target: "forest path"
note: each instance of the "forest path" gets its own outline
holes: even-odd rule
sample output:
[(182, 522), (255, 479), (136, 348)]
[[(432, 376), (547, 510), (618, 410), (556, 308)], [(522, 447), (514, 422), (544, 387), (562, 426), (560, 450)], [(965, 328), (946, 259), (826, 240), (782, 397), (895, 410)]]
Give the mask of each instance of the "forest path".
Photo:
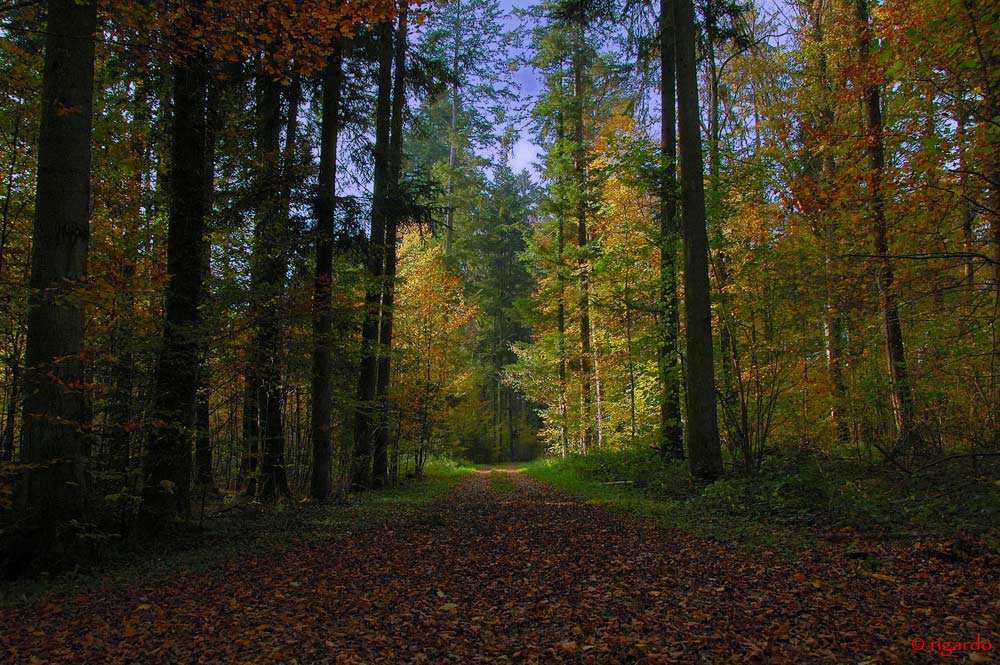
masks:
[(927, 662), (940, 656), (913, 650), (911, 640), (1000, 640), (997, 621), (1000, 583), (985, 563), (960, 565), (895, 552), (879, 563), (827, 551), (796, 560), (691, 538), (662, 528), (652, 520), (581, 503), (513, 470), (492, 470), (468, 475), (452, 492), (412, 512), (390, 513), (290, 537), (267, 551), (249, 551), (211, 565), (154, 574), (139, 580), (107, 578), (96, 593), (41, 598), (27, 607), (0, 609), (0, 662), (188, 662), (501, 663), (764, 662), (791, 663)]

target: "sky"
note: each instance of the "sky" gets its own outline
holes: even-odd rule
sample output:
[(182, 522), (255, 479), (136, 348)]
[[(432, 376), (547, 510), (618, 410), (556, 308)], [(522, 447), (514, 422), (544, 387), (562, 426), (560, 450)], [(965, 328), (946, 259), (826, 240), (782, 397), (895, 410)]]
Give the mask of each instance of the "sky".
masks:
[[(541, 150), (536, 144), (532, 142), (529, 129), (525, 127), (521, 129), (519, 140), (515, 142), (507, 163), (514, 173), (518, 173), (526, 169), (535, 176), (535, 165), (539, 162)], [(532, 68), (528, 66), (523, 66), (515, 73), (515, 81), (519, 87), (518, 95), (521, 100), (533, 98), (541, 89), (541, 84)], [(535, 4), (534, 0), (500, 0), (500, 7), (507, 12), (511, 12), (515, 9), (526, 9)], [(510, 15), (508, 19), (508, 27), (515, 27), (520, 22), (517, 17)]]

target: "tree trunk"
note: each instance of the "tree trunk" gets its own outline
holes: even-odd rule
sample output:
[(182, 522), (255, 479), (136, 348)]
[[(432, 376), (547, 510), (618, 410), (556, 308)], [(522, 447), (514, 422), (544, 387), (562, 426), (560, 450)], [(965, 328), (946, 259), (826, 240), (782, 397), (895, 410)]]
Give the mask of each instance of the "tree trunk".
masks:
[[(846, 400), (846, 387), (844, 382), (842, 353), (843, 347), (842, 322), (838, 304), (842, 299), (840, 295), (840, 252), (831, 195), (827, 194), (823, 198), (822, 208), (819, 212), (818, 232), (824, 258), (824, 292), (825, 298), (823, 320), (827, 370), (831, 386), (832, 398), (830, 416), (835, 428), (838, 442), (842, 445), (848, 444), (850, 439), (849, 425), (843, 411)], [(827, 142), (834, 127), (835, 115), (832, 106), (832, 88), (828, 71), (827, 48), (823, 19), (824, 6), (821, 1), (809, 7), (809, 15), (812, 22), (812, 37), (817, 51), (819, 74), (818, 81), (822, 101), (817, 114), (822, 140)], [(818, 156), (822, 161), (822, 185), (831, 193), (836, 184), (836, 162), (832, 151), (827, 146)]]
[(39, 466), (26, 474), (21, 501), (29, 527), (38, 531), (28, 535), (27, 549), (42, 553), (44, 548), (57, 548), (64, 524), (83, 513), (87, 474), (88, 445), (86, 431), (89, 408), (84, 385), (84, 359), (80, 356), (84, 319), (82, 307), (71, 294), (86, 274), (89, 230), (90, 143), (92, 112), (96, 10), (94, 3), (79, 4), (73, 0), (49, 0), (43, 75), (35, 211), (33, 237), (24, 389), (21, 460)]
[(710, 287), (708, 272), (708, 249), (695, 50), (694, 8), (692, 0), (675, 0), (675, 24), (679, 146), (680, 150), (681, 194), (684, 237), (684, 265), (686, 320), (686, 380), (688, 400), (688, 418), (687, 439), (690, 469), (695, 477), (707, 480), (716, 478), (722, 473), (722, 457), (718, 430), (711, 323)]
[[(919, 446), (919, 436), (915, 428), (915, 408), (910, 385), (894, 284), (893, 267), (889, 258), (889, 247), (884, 195), (882, 189), (885, 164), (885, 154), (880, 93), (877, 84), (866, 79), (863, 83), (863, 99), (865, 115), (866, 142), (865, 149), (868, 165), (867, 181), (874, 250), (873, 265), (885, 340), (891, 393), (891, 404), (897, 432), (897, 441), (893, 450), (886, 451), (891, 457), (903, 452), (914, 452)], [(854, 5), (858, 34), (858, 48), (862, 65), (868, 65), (871, 55), (867, 0), (855, 0)]]
[(658, 352), (660, 387), (660, 427), (659, 450), (664, 457), (672, 459), (684, 459), (680, 396), (680, 374), (678, 342), (679, 332), (679, 310), (676, 267), (678, 229), (676, 223), (676, 135), (675, 56), (672, 0), (660, 0), (659, 27), (660, 31), (661, 103), (661, 157), (663, 172), (660, 185), (659, 231), (660, 237), (660, 296), (662, 309)]
[[(197, 403), (197, 431), (195, 447), (195, 475), (196, 483), (211, 493), (217, 493), (213, 471), (210, 407), (211, 383), (210, 379), (209, 350), (204, 347), (200, 364)], [(214, 199), (214, 180), (217, 137), (223, 126), (222, 97), (225, 92), (224, 82), (217, 77), (213, 77), (208, 86), (206, 109), (205, 168), (205, 209), (206, 219), (211, 219)], [(201, 250), (202, 270), (202, 302), (207, 302), (210, 296), (209, 285), (211, 278), (211, 242), (208, 232), (208, 221), (206, 227)]]
[(387, 208), (385, 232), (385, 257), (379, 342), (380, 350), (376, 391), (376, 401), (381, 411), (373, 448), (373, 485), (379, 487), (387, 483), (389, 419), (390, 409), (388, 392), (391, 381), (391, 369), (395, 284), (397, 261), (397, 231), (400, 221), (400, 185), (402, 158), (403, 114), (405, 103), (406, 50), (407, 36), (407, 0), (400, 0), (395, 49), (395, 66), (391, 110), (389, 160), (389, 180), (387, 190), (390, 195), (390, 203)]
[[(565, 219), (563, 210), (560, 204), (556, 212), (558, 225), (557, 234), (557, 285), (558, 289), (557, 322), (559, 366), (558, 372), (559, 382), (560, 445), (562, 458), (566, 458), (568, 454), (568, 393), (566, 339), (565, 282), (564, 277)], [(557, 121), (557, 143), (561, 143), (564, 138), (563, 112), (559, 109)]]
[(318, 501), (325, 501), (330, 493), (330, 480), (332, 461), (332, 432), (331, 340), (332, 320), (331, 294), (336, 182), (337, 152), (341, 87), (341, 49), (339, 45), (328, 60), (323, 83), (318, 190), (315, 202), (316, 230), (316, 267), (313, 296), (312, 401), (311, 432), (313, 456), (309, 497)]
[[(253, 367), (258, 383), (257, 395), (261, 445), (260, 473), (258, 495), (261, 501), (272, 501), (280, 495), (288, 495), (287, 478), (284, 465), (284, 430), (281, 411), (282, 391), (280, 362), (281, 326), (288, 247), (287, 211), (282, 180), (281, 157), (279, 148), (281, 129), (279, 84), (262, 71), (258, 107), (258, 169), (256, 182), (258, 213), (254, 233), (254, 251), (251, 280), (254, 297), (257, 302)], [(290, 125), (297, 102), (297, 95), (291, 95), (289, 110)], [(287, 138), (294, 142), (294, 135)]]
[(390, 176), (389, 152), (391, 112), (392, 66), (394, 53), (392, 23), (387, 21), (378, 27), (379, 55), (375, 124), (374, 173), (371, 229), (366, 256), (366, 270), (369, 282), (366, 289), (365, 316), (362, 328), (361, 362), (355, 416), (354, 439), (351, 479), (353, 485), (363, 489), (372, 487), (373, 446), (380, 414), (376, 399), (377, 392), (380, 319), (380, 307), (385, 263), (387, 200), (387, 189)]
[(163, 346), (156, 364), (152, 413), (162, 424), (151, 431), (144, 464), (143, 507), (145, 513), (157, 521), (174, 516), (189, 515), (193, 446), (196, 429), (196, 408), (199, 365), (203, 356), (199, 337), (203, 271), (202, 257), (205, 211), (206, 65), (204, 53), (195, 52), (178, 58), (174, 66), (174, 106), (169, 181), (169, 217), (167, 251), (167, 272), (169, 279), (166, 291)]
[(588, 234), (587, 219), (587, 173), (583, 94), (583, 19), (576, 28), (576, 40), (573, 57), (573, 143), (573, 163), (576, 180), (576, 192), (575, 211), (577, 222), (577, 231), (579, 286), (578, 300), (580, 333), (581, 405), (581, 451), (585, 453), (592, 447), (593, 435), (591, 416), (592, 388), (592, 365), (589, 299), (589, 263), (587, 255)]
[(244, 495), (252, 497), (256, 495), (257, 485), (257, 474), (260, 446), (260, 427), (258, 398), (260, 394), (259, 381), (252, 361), (248, 365), (244, 379), (245, 383), (244, 389), (242, 434), (243, 438), (244, 452), (241, 463), (241, 475), (245, 482)]

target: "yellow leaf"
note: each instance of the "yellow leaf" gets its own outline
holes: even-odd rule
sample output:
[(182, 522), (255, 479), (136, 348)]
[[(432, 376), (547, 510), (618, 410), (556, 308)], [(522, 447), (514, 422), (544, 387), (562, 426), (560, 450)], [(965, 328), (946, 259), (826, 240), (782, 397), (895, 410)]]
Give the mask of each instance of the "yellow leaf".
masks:
[(169, 494), (173, 494), (175, 490), (175, 483), (169, 480), (165, 479), (159, 482), (159, 484), (163, 491)]

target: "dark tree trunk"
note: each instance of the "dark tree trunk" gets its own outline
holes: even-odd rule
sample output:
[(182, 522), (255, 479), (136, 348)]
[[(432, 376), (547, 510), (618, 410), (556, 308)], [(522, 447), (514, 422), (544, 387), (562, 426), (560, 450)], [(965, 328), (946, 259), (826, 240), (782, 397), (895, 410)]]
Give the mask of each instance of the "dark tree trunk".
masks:
[[(198, 373), (196, 413), (195, 467), (195, 482), (204, 491), (216, 493), (213, 475), (210, 406), (210, 384), (208, 356), (208, 348), (203, 348)], [(205, 236), (201, 249), (202, 287), (202, 301), (206, 301), (208, 297), (208, 281), (211, 275), (211, 247), (209, 239)], [(206, 179), (210, 181), (214, 166), (212, 141), (210, 139), (206, 165)], [(206, 198), (206, 208), (210, 210), (210, 193)]]
[[(209, 357), (209, 349), (203, 348), (200, 366), (197, 402), (197, 431), (195, 447), (195, 482), (208, 492), (217, 493), (213, 471), (210, 406), (211, 387)], [(206, 218), (211, 220), (215, 192), (214, 188), (215, 160), (218, 133), (222, 130), (224, 121), (222, 109), (222, 99), (227, 83), (214, 76), (208, 85), (206, 111), (205, 172), (205, 202)], [(206, 226), (201, 252), (202, 270), (202, 301), (207, 302), (210, 296), (209, 285), (211, 278), (211, 240)]]
[(401, 221), (400, 214), (400, 184), (402, 160), (403, 114), (405, 103), (405, 93), (407, 26), (407, 0), (400, 0), (395, 49), (395, 67), (390, 127), (389, 172), (388, 190), (390, 194), (391, 202), (387, 209), (385, 232), (385, 260), (379, 342), (380, 348), (376, 394), (376, 400), (381, 411), (373, 448), (373, 485), (382, 486), (387, 482), (388, 460), (388, 443), (390, 406), (388, 394), (391, 381), (391, 364), (393, 329), (395, 281), (397, 258), (397, 230)]
[(340, 98), (341, 94), (341, 50), (339, 45), (329, 59), (323, 81), (318, 191), (315, 199), (316, 235), (316, 263), (313, 300), (312, 399), (311, 432), (313, 456), (311, 473), (310, 498), (325, 502), (331, 491), (332, 442), (331, 340), (332, 320), (331, 294), (333, 247), (334, 243), (337, 152)]
[(174, 66), (174, 101), (169, 181), (169, 216), (167, 250), (167, 272), (169, 280), (166, 291), (163, 345), (155, 369), (153, 414), (162, 424), (151, 431), (144, 463), (143, 505), (145, 513), (156, 520), (189, 514), (193, 446), (196, 430), (196, 409), (199, 366), (203, 356), (199, 336), (203, 271), (201, 263), (205, 213), (205, 158), (207, 73), (204, 53), (195, 52), (179, 56)]
[(708, 249), (695, 49), (694, 9), (692, 0), (675, 0), (675, 31), (682, 211), (684, 238), (684, 265), (686, 320), (686, 381), (688, 401), (688, 418), (687, 439), (690, 469), (694, 476), (701, 479), (714, 479), (722, 473), (722, 458), (718, 429), (711, 322), (710, 289), (708, 271)]
[(251, 362), (247, 367), (244, 390), (242, 432), (243, 436), (244, 452), (241, 464), (241, 476), (245, 482), (244, 491), (245, 495), (252, 497), (256, 495), (257, 485), (257, 475), (260, 447), (260, 428), (258, 399), (260, 392), (259, 380)]
[(380, 309), (385, 262), (387, 201), (387, 189), (390, 176), (389, 152), (391, 115), (392, 68), (394, 51), (392, 24), (387, 22), (379, 26), (378, 35), (380, 46), (376, 116), (373, 195), (371, 229), (366, 258), (366, 268), (368, 279), (362, 335), (361, 362), (357, 395), (358, 403), (355, 413), (354, 444), (351, 479), (352, 484), (360, 488), (371, 488), (372, 481), (373, 445), (380, 422), (380, 410), (377, 403)]
[(660, 186), (660, 206), (659, 213), (661, 326), (658, 353), (660, 380), (660, 432), (659, 449), (663, 456), (672, 459), (684, 459), (680, 396), (679, 313), (676, 266), (678, 228), (676, 224), (676, 111), (674, 25), (671, 0), (660, 0), (659, 27), (660, 31), (661, 101), (661, 159), (664, 170)]
[[(914, 452), (919, 446), (919, 437), (915, 427), (915, 408), (910, 385), (894, 284), (893, 267), (889, 257), (889, 247), (884, 195), (882, 189), (885, 161), (885, 150), (882, 121), (880, 93), (877, 85), (866, 80), (863, 85), (863, 97), (865, 116), (866, 142), (865, 150), (868, 164), (867, 181), (874, 250), (873, 265), (885, 340), (891, 391), (891, 402), (897, 433), (896, 449), (887, 451), (891, 457), (901, 452)], [(870, 31), (867, 0), (855, 0), (854, 7), (858, 33), (858, 48), (861, 61), (866, 65), (870, 59)]]
[(73, 0), (49, 0), (43, 75), (35, 211), (33, 235), (23, 411), (21, 460), (38, 466), (27, 474), (19, 503), (26, 509), (27, 524), (38, 531), (29, 536), (28, 549), (57, 548), (63, 525), (84, 512), (88, 450), (87, 433), (89, 406), (84, 389), (84, 360), (81, 356), (84, 314), (71, 292), (86, 275), (89, 229), (90, 143), (92, 112), (96, 10), (94, 3), (79, 4)]
[(258, 401), (259, 405), (261, 440), (260, 475), (258, 497), (261, 501), (268, 502), (290, 494), (285, 463), (285, 439), (282, 412), (281, 345), (286, 273), (288, 265), (288, 215), (291, 155), (294, 151), (300, 83), (296, 80), (289, 89), (284, 161), (279, 153), (281, 126), (280, 109), (281, 89), (267, 74), (263, 74), (259, 113), (259, 144), (261, 168), (258, 174), (259, 214), (255, 230), (256, 296), (262, 300), (257, 324), (256, 367), (260, 380)]

